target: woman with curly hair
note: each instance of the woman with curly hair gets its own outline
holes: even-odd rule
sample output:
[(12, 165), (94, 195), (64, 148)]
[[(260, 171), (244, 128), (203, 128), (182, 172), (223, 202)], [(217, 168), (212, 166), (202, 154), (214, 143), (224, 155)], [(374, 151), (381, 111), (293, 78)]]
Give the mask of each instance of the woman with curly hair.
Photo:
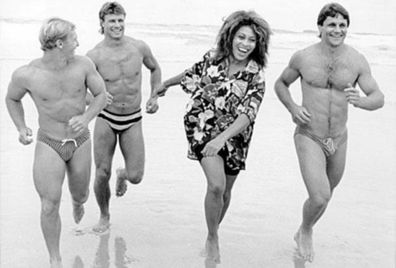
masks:
[(253, 131), (254, 122), (264, 95), (265, 89), (264, 68), (267, 62), (269, 39), (272, 32), (267, 22), (254, 11), (236, 11), (225, 20), (218, 34), (216, 48), (207, 52), (200, 61), (180, 74), (165, 81), (156, 91), (156, 95), (163, 96), (169, 87), (180, 84), (183, 90), (191, 96), (187, 106), (184, 122), (188, 145), (188, 158), (199, 161), (206, 177), (207, 183), (207, 191), (205, 199), (205, 213), (208, 230), (208, 234), (205, 247), (207, 258), (216, 262), (220, 263), (218, 229), (230, 203), (232, 187), (240, 171), (245, 169), (245, 163)]

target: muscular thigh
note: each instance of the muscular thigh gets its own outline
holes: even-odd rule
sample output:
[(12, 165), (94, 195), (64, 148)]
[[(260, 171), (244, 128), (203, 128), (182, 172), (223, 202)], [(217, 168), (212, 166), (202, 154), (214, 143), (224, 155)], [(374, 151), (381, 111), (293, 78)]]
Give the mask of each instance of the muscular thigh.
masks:
[(114, 132), (110, 127), (105, 120), (101, 118), (97, 118), (95, 123), (94, 134), (94, 158), (96, 167), (98, 168), (102, 167), (103, 168), (111, 169), (111, 164), (113, 157), (117, 140), (116, 134)]
[(59, 201), (61, 196), (62, 190), (62, 186), (64, 179), (65, 175), (66, 165), (57, 152), (53, 150), (50, 146), (41, 142), (36, 142), (35, 153), (33, 167), (33, 176), (35, 187), (40, 197), (49, 200), (55, 201)]
[(89, 139), (82, 144), (74, 153), (72, 158), (68, 161), (67, 166), (67, 170), (69, 185), (69, 189), (72, 191), (80, 191), (84, 192), (88, 189), (90, 180), (91, 168), (91, 140)]
[(328, 192), (329, 188), (329, 183), (326, 172), (326, 158), (324, 153), (319, 145), (314, 141), (308, 137), (299, 134), (294, 137), (295, 144), (301, 172), (304, 182), (310, 195), (318, 193), (322, 191)]
[(124, 157), (125, 161), (125, 166), (128, 172), (132, 171), (134, 172), (139, 171), (143, 171), (144, 169), (145, 152), (143, 135), (142, 130), (142, 121), (139, 122), (120, 134), (119, 140), (121, 151)]
[(347, 146), (347, 142), (345, 142), (341, 145), (339, 145), (335, 153), (330, 157), (329, 157), (327, 169), (327, 173), (332, 189), (339, 183), (343, 175), (345, 168), (346, 158)]

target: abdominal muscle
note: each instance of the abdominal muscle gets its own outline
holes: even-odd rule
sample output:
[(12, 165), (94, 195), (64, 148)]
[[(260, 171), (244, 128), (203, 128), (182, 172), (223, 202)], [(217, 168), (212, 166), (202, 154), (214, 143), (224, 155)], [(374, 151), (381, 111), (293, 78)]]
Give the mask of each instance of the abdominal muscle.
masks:
[(115, 81), (110, 82), (106, 82), (106, 88), (109, 93), (113, 96), (112, 104), (107, 106), (105, 109), (111, 112), (119, 114), (127, 114), (132, 113), (140, 109), (142, 97), (141, 90), (141, 76), (137, 77), (134, 77), (134, 79), (122, 79)]
[(334, 88), (325, 88), (313, 87), (307, 84), (303, 85), (303, 99), (302, 104), (308, 111), (311, 115), (311, 121), (306, 125), (300, 125), (313, 134), (322, 137), (335, 137), (345, 131), (348, 114), (348, 104), (346, 100), (344, 92)]
[[(70, 119), (75, 116), (82, 115), (84, 112), (85, 106), (79, 107), (75, 105), (56, 105), (56, 107), (43, 107), (39, 108), (39, 126), (41, 130), (50, 136), (56, 139), (73, 138), (77, 137), (80, 133), (73, 130), (69, 124)], [(57, 108), (57, 107), (61, 107), (61, 109)]]

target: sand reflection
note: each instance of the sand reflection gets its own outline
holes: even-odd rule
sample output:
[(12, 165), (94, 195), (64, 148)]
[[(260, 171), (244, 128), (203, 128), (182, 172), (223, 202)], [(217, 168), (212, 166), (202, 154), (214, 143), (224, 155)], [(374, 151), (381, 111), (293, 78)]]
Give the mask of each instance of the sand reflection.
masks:
[[(99, 243), (96, 251), (94, 260), (93, 264), (87, 267), (102, 268), (107, 268), (111, 267), (111, 257), (109, 248), (110, 238), (110, 231), (103, 234), (98, 235), (99, 239)], [(139, 261), (134, 258), (127, 255), (127, 245), (125, 241), (122, 237), (118, 236), (114, 238), (114, 266), (117, 268), (127, 268), (131, 263)], [(73, 268), (85, 268), (84, 264), (80, 256), (78, 255), (74, 258)]]

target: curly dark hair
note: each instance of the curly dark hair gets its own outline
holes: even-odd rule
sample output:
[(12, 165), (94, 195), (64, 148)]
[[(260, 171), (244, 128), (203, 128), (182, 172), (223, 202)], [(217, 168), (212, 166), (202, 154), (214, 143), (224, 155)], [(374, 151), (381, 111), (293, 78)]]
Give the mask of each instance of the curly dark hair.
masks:
[(243, 26), (247, 26), (251, 27), (256, 36), (256, 46), (254, 50), (249, 57), (255, 61), (261, 66), (265, 67), (267, 63), (268, 48), (269, 44), (270, 36), (272, 33), (268, 23), (259, 15), (254, 11), (246, 11), (240, 10), (233, 13), (227, 17), (222, 26), (218, 34), (217, 39), (217, 43), (216, 54), (215, 58), (219, 61), (232, 55), (232, 46), (233, 40), (237, 31)]

